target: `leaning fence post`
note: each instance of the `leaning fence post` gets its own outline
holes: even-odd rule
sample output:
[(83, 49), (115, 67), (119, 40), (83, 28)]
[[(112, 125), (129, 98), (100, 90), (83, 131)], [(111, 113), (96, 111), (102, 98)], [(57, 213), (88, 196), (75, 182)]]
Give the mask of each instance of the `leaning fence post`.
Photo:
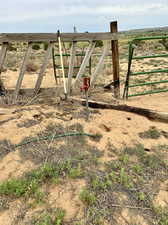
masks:
[[(6, 56), (8, 48), (8, 43), (6, 42), (4, 42), (1, 47), (0, 56), (0, 74), (1, 76), (2, 68), (3, 70), (3, 65), (5, 61)], [(0, 92), (0, 93), (3, 92), (4, 87), (0, 76)]]
[(14, 97), (16, 101), (21, 87), (25, 72), (26, 72), (26, 68), (28, 61), (28, 59), (32, 49), (32, 42), (29, 42), (28, 45), (28, 47), (23, 60), (19, 75), (16, 85), (16, 86)]
[(69, 96), (71, 93), (71, 87), (72, 79), (74, 71), (75, 62), (76, 48), (77, 42), (72, 42), (70, 57), (69, 64), (68, 78), (67, 87), (68, 90), (67, 91)]
[(47, 50), (45, 54), (44, 61), (41, 67), (38, 77), (35, 87), (34, 92), (36, 94), (39, 92), (41, 84), (42, 83), (44, 74), (47, 67), (48, 63), (49, 60), (52, 52), (52, 47), (53, 49), (54, 43), (52, 42), (50, 42), (48, 46)]
[[(119, 55), (118, 40), (112, 40), (111, 43), (112, 57), (113, 73), (114, 90), (114, 94), (115, 98), (120, 98), (120, 82), (119, 65)], [(118, 32), (118, 28), (117, 21), (115, 21), (110, 23), (110, 29), (111, 33), (116, 33)]]

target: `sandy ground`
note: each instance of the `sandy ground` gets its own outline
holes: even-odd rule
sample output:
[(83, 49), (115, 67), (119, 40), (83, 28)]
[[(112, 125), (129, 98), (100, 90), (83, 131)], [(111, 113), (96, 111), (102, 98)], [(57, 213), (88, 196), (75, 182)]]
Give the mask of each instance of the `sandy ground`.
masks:
[[(149, 129), (151, 127), (155, 127), (159, 130), (168, 132), (168, 128), (167, 124), (158, 122), (153, 122), (144, 117), (135, 114), (111, 110), (98, 110), (97, 114), (91, 111), (89, 121), (85, 121), (85, 116), (80, 116), (80, 118), (74, 118), (68, 114), (64, 114), (64, 108), (59, 109), (55, 106), (42, 104), (44, 105), (37, 105), (22, 107), (14, 107), (10, 110), (12, 111), (16, 109), (26, 108), (26, 110), (14, 114), (10, 113), (0, 116), (0, 121), (8, 120), (12, 117), (16, 118), (5, 123), (0, 126), (0, 139), (2, 142), (5, 138), (13, 144), (19, 144), (25, 137), (34, 136), (41, 131), (45, 130), (46, 126), (50, 124), (57, 124), (61, 123), (64, 127), (74, 124), (79, 123), (84, 127), (84, 131), (94, 134), (99, 132), (102, 136), (101, 141), (97, 143), (93, 143), (90, 139), (88, 142), (93, 145), (97, 146), (104, 154), (102, 158), (101, 157), (102, 162), (107, 162), (112, 159), (109, 156), (106, 147), (110, 141), (119, 151), (126, 145), (132, 146), (139, 143), (143, 144), (147, 149), (151, 149), (152, 146), (168, 144), (168, 139), (161, 137), (157, 140), (147, 139), (141, 139), (138, 134)], [(59, 189), (59, 187), (51, 187), (49, 198), (52, 205), (56, 203), (67, 211), (67, 218), (73, 218), (76, 214), (81, 215), (82, 211), (82, 207), (79, 202), (71, 191), (73, 186), (75, 193), (79, 193), (82, 188), (85, 184), (82, 180), (81, 182), (69, 185), (63, 190)], [(0, 162), (0, 181), (6, 180), (7, 178), (20, 176), (37, 166), (30, 161), (22, 159), (18, 150), (16, 149), (5, 156)], [(135, 105), (143, 107), (147, 107), (164, 111), (168, 111), (167, 101), (168, 99), (168, 95), (164, 94), (161, 95), (149, 96), (128, 101), (130, 105)], [(13, 215), (18, 215), (21, 204), (19, 201), (17, 204), (18, 208), (12, 209), (13, 203), (11, 204), (10, 209), (0, 214), (0, 224), (11, 225), (12, 218), (11, 211), (12, 210)], [(167, 190), (163, 184), (155, 201), (161, 205), (164, 206), (168, 200)], [(28, 128), (24, 127), (18, 127), (18, 125), (29, 120), (36, 121), (37, 114), (40, 119), (40, 123), (32, 126)], [(120, 218), (121, 224), (125, 224), (123, 218), (127, 217), (131, 221), (129, 210), (124, 210)], [(80, 115), (80, 111), (86, 109), (75, 105), (77, 114)], [(145, 225), (147, 224), (142, 218), (137, 217), (138, 221)], [(53, 114), (52, 118), (48, 118), (48, 113)], [(61, 193), (58, 197), (58, 195), (61, 190)]]
[[(102, 162), (108, 162), (111, 158), (108, 153), (107, 146), (110, 141), (120, 152), (125, 145), (132, 146), (139, 143), (144, 145), (146, 149), (152, 149), (152, 146), (161, 145), (168, 145), (168, 139), (163, 136), (156, 140), (148, 139), (143, 139), (139, 137), (139, 133), (147, 130), (152, 127), (156, 127), (160, 131), (168, 132), (168, 128), (167, 124), (158, 122), (151, 121), (144, 117), (131, 113), (112, 110), (96, 110), (96, 114), (93, 109), (90, 109), (89, 121), (86, 121), (86, 116), (80, 112), (85, 112), (85, 108), (81, 106), (70, 103), (62, 107), (58, 107), (56, 99), (48, 93), (46, 99), (40, 104), (33, 104), (29, 106), (16, 106), (10, 107), (8, 112), (3, 115), (0, 115), (0, 141), (9, 140), (7, 141), (13, 144), (18, 144), (25, 138), (31, 136), (35, 136), (40, 132), (44, 131), (49, 124), (61, 124), (65, 127), (78, 123), (82, 125), (85, 132), (93, 134), (98, 133), (102, 135), (101, 141), (96, 143), (91, 140), (88, 140), (89, 143), (99, 148), (103, 153)], [(77, 214), (82, 214), (82, 207), (76, 197), (72, 196), (71, 190), (73, 185), (73, 187), (78, 194), (81, 189), (85, 185), (84, 180), (67, 186), (61, 193), (61, 188), (62, 187), (51, 187), (49, 198), (52, 204), (56, 203), (67, 210), (67, 217), (70, 218)], [(17, 177), (21, 176), (26, 172), (37, 167), (32, 161), (22, 159), (19, 150), (15, 148), (15, 151), (11, 151), (0, 160), (0, 180), (1, 182), (11, 177)], [(168, 93), (160, 94), (131, 98), (127, 101), (121, 101), (121, 103), (125, 103), (132, 106), (136, 106), (151, 109), (168, 112)], [(9, 209), (4, 212), (0, 213), (0, 224), (7, 225), (11, 225), (11, 215), (10, 217), (11, 210), (14, 204), (18, 204), (18, 207), (12, 211), (13, 214), (18, 214), (21, 206), (21, 202), (15, 202), (11, 204)], [(6, 71), (3, 75), (4, 84), (7, 89), (14, 89), (18, 75), (18, 71)], [(42, 86), (44, 88), (55, 88), (55, 82), (52, 69), (48, 69), (43, 81)], [(34, 88), (37, 77), (37, 73), (27, 74), (25, 76), (22, 87), (24, 89)], [(162, 184), (160, 191), (156, 199), (156, 203), (164, 206), (168, 200), (168, 193), (165, 187), (168, 184)], [(98, 99), (111, 101), (111, 93), (99, 93), (97, 95)], [(120, 220), (122, 225), (126, 224), (123, 219), (125, 217), (131, 221), (129, 210), (123, 210)], [(20, 126), (29, 120), (34, 121), (30, 127)], [(135, 221), (139, 220), (141, 225), (146, 225), (146, 222), (141, 218), (137, 217)], [(67, 111), (67, 107), (73, 108), (77, 116)], [(128, 64), (125, 62), (122, 67), (124, 76)], [(19, 112), (13, 113), (16, 109)], [(52, 98), (53, 102), (50, 102), (50, 98)], [(111, 80), (109, 76), (108, 80)], [(113, 157), (115, 160), (115, 155)]]
[[(7, 115), (0, 115), (1, 121), (6, 121), (0, 127), (0, 140), (2, 141), (6, 139), (13, 144), (19, 144), (25, 137), (34, 136), (41, 131), (45, 130), (46, 126), (50, 124), (57, 124), (62, 123), (65, 127), (72, 124), (81, 123), (85, 132), (94, 133), (99, 133), (103, 135), (103, 137), (97, 145), (102, 151), (106, 151), (106, 146), (109, 140), (115, 147), (120, 148), (125, 145), (133, 145), (137, 143), (142, 143), (145, 147), (150, 149), (153, 145), (162, 144), (168, 144), (168, 140), (163, 136), (157, 140), (145, 139), (141, 139), (138, 134), (143, 131), (147, 130), (151, 127), (155, 127), (160, 130), (168, 132), (168, 128), (167, 124), (158, 122), (151, 121), (144, 117), (131, 113), (112, 110), (98, 110), (98, 113), (90, 113), (89, 121), (86, 121), (84, 115), (79, 116), (79, 118), (74, 118), (70, 115), (65, 113), (63, 108), (59, 109), (54, 105), (42, 104), (44, 105), (37, 105), (18, 107), (12, 107)], [(31, 167), (31, 162), (24, 162), (24, 166), (19, 157), (19, 151), (14, 152), (11, 152), (1, 160), (0, 167), (0, 171), (4, 171), (0, 175), (0, 180), (10, 177), (11, 174), (16, 176), (20, 174)], [(168, 108), (167, 102), (168, 98), (168, 94), (159, 94), (161, 95), (156, 95), (144, 97), (140, 97), (132, 99), (127, 102), (130, 105), (154, 109), (167, 112)], [(40, 122), (35, 123), (31, 126), (27, 128), (20, 125), (27, 121), (31, 120), (35, 122), (38, 121), (36, 117), (40, 118)], [(76, 113), (79, 115), (81, 110), (85, 111), (85, 108), (79, 106), (75, 106)], [(16, 110), (23, 108), (23, 111), (15, 113), (10, 113)], [(108, 156), (105, 155), (102, 160), (108, 160)], [(54, 114), (51, 118), (47, 115)]]

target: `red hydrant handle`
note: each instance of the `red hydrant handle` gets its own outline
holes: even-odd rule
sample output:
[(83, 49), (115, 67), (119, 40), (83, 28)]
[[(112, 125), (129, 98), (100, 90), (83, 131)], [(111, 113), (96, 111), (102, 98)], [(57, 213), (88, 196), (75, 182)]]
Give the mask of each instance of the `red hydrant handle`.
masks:
[(90, 86), (90, 77), (84, 77), (83, 80), (83, 87), (81, 87), (81, 91), (88, 91), (88, 90)]

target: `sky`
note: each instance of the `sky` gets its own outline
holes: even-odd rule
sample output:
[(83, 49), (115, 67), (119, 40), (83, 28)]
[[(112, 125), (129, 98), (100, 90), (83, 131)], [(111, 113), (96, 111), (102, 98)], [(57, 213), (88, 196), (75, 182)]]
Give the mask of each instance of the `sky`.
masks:
[(73, 27), (76, 26), (78, 32), (109, 32), (109, 25), (110, 21), (118, 21), (119, 31), (140, 28), (147, 28), (164, 26), (168, 26), (168, 0), (58, 0), (1, 0), (0, 15), (0, 33), (15, 32), (57, 32), (58, 28), (62, 32), (73, 32)]

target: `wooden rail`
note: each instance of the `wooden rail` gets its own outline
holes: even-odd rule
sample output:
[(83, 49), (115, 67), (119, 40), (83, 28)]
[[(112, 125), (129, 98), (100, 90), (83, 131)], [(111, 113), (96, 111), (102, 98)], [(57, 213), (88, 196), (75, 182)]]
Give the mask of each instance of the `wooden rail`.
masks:
[[(156, 28), (153, 28), (139, 29), (123, 31), (115, 33), (107, 32), (87, 33), (61, 33), (61, 38), (64, 42), (75, 41), (79, 41), (108, 40), (117, 40), (121, 38), (125, 35), (134, 34), (145, 32), (151, 33), (152, 32), (168, 32), (168, 27), (158, 28), (160, 27)], [(7, 42), (41, 42), (45, 41), (52, 42), (58, 41), (58, 38), (57, 33), (0, 33), (0, 43)]]
[[(57, 33), (3, 33), (1, 34), (0, 35), (0, 43), (7, 42), (50, 42), (56, 42), (58, 41), (58, 37)], [(61, 40), (65, 42), (78, 41), (83, 41), (110, 40), (117, 40), (118, 38), (118, 37), (117, 33), (113, 33), (113, 34), (109, 32), (103, 33), (61, 33)]]

